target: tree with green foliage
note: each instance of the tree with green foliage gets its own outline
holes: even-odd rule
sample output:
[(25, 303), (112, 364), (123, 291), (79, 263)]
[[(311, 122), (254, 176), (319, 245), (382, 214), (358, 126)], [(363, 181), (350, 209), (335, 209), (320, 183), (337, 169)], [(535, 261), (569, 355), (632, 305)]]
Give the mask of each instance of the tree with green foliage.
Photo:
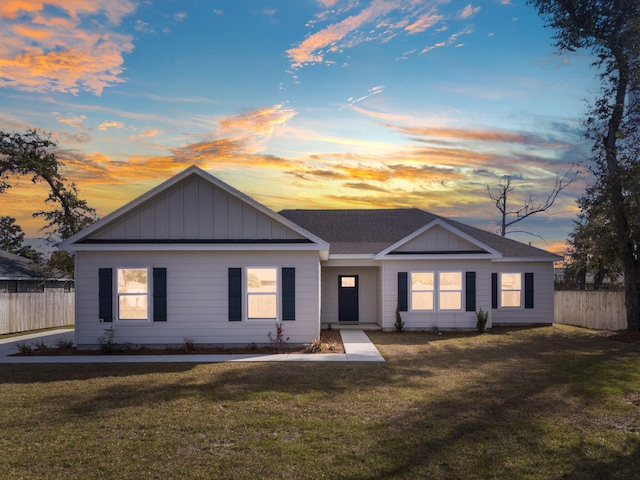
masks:
[[(69, 184), (62, 174), (65, 165), (59, 160), (55, 151), (56, 145), (51, 139), (49, 134), (39, 132), (35, 130), (27, 130), (27, 133), (13, 133), (0, 131), (0, 194), (12, 187), (10, 180), (14, 177), (28, 176), (34, 184), (43, 182), (49, 186), (49, 195), (44, 202), (53, 206), (52, 210), (41, 210), (33, 213), (34, 217), (42, 217), (46, 222), (45, 229), (48, 240), (54, 244), (75, 234), (94, 222), (97, 217), (94, 209), (88, 206), (87, 201), (79, 198), (77, 188), (73, 182)], [(73, 262), (66, 261), (65, 264), (72, 265)], [(72, 271), (64, 273), (72, 275)]]
[(559, 50), (572, 51), (583, 49), (591, 51), (596, 57), (594, 65), (598, 70), (602, 88), (592, 105), (591, 113), (587, 120), (587, 138), (593, 142), (593, 171), (596, 177), (595, 184), (602, 194), (604, 213), (610, 220), (616, 240), (616, 254), (621, 264), (624, 275), (625, 301), (628, 329), (636, 331), (640, 330), (640, 304), (639, 299), (640, 263), (638, 257), (639, 237), (635, 217), (637, 213), (638, 191), (637, 140), (640, 111), (637, 100), (640, 88), (640, 0), (530, 0), (550, 27), (555, 30), (554, 39)]
[(600, 195), (591, 186), (585, 195), (578, 201), (581, 211), (569, 238), (569, 260), (566, 264), (564, 275), (565, 284), (582, 289), (586, 289), (586, 275), (593, 275), (593, 289), (598, 291), (606, 278), (613, 283), (618, 282), (622, 269), (619, 258), (616, 237), (612, 222), (607, 213), (608, 207)]
[(41, 255), (31, 247), (23, 244), (25, 235), (21, 227), (15, 223), (16, 219), (9, 216), (2, 216), (0, 219), (0, 250), (19, 255), (36, 262), (41, 262)]

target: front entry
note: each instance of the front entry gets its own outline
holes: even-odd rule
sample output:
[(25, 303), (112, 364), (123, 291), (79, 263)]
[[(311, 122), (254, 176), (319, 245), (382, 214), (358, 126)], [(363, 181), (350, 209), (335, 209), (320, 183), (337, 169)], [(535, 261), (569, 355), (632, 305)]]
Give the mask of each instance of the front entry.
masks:
[(359, 322), (358, 275), (339, 275), (338, 278), (338, 308), (339, 306), (338, 318), (340, 322)]

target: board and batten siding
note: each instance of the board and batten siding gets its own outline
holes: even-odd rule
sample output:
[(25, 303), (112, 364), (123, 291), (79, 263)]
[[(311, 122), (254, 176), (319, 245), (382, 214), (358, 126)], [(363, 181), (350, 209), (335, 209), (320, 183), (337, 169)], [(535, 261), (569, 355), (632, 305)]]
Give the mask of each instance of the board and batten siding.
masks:
[(491, 302), (491, 264), (489, 260), (390, 260), (383, 262), (382, 269), (383, 296), (382, 303), (383, 312), (382, 324), (383, 330), (393, 330), (398, 296), (398, 272), (463, 272), (462, 310), (450, 312), (431, 311), (427, 312), (414, 312), (410, 311), (400, 313), (406, 330), (428, 330), (436, 327), (440, 329), (475, 329), (477, 319), (475, 312), (465, 312), (465, 272), (476, 272), (476, 309), (490, 310)]
[[(554, 320), (554, 281), (553, 262), (493, 262), (492, 273), (534, 273), (534, 308), (499, 308), (491, 310), (492, 325), (548, 324), (552, 324)], [(524, 293), (523, 293), (522, 301), (524, 305)]]
[[(115, 342), (150, 345), (181, 345), (188, 338), (199, 344), (215, 345), (224, 344), (232, 345), (265, 344), (269, 342), (268, 333), (275, 335), (275, 321), (252, 321), (230, 322), (228, 318), (228, 269), (243, 267), (295, 267), (296, 282), (296, 320), (282, 322), (290, 344), (308, 343), (320, 335), (320, 266), (317, 252), (168, 252), (76, 252), (76, 343), (81, 347), (90, 348), (96, 346), (98, 338), (111, 326), (115, 329)], [(113, 268), (119, 268), (148, 268), (161, 267), (167, 269), (167, 321), (138, 323), (127, 321), (100, 322), (98, 315), (98, 272), (100, 268)], [(246, 303), (242, 310), (246, 315)]]
[(415, 238), (407, 242), (395, 250), (399, 252), (415, 252), (430, 251), (434, 252), (469, 251), (482, 251), (479, 247), (438, 225), (436, 225)]
[(338, 310), (338, 293), (339, 289), (338, 278), (341, 275), (358, 275), (359, 323), (379, 323), (378, 293), (379, 289), (378, 284), (378, 267), (323, 267), (322, 272), (322, 290), (321, 313), (321, 320), (323, 324), (337, 323), (339, 321)]
[(249, 205), (199, 177), (194, 177), (179, 183), (163, 194), (150, 200), (114, 223), (106, 226), (89, 237), (94, 240), (182, 240), (186, 239), (197, 240), (257, 240), (300, 240), (302, 236)]

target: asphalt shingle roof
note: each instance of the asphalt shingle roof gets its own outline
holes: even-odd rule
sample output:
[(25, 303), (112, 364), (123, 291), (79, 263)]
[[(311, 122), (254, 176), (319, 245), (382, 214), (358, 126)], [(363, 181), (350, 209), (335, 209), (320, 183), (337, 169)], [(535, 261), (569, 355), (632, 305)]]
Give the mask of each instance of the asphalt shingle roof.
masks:
[(40, 278), (33, 268), (30, 260), (20, 256), (1, 250), (0, 251), (0, 280), (12, 280), (35, 279)]
[(331, 254), (376, 254), (436, 219), (439, 219), (499, 252), (506, 258), (535, 258), (554, 257), (551, 253), (502, 236), (415, 208), (408, 209), (374, 209), (352, 210), (282, 210), (280, 214), (329, 243)]

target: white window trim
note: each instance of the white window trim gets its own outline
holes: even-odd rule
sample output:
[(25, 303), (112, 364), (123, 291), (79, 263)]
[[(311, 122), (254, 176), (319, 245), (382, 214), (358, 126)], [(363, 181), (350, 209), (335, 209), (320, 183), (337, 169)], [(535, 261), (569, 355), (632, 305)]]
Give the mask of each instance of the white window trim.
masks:
[[(462, 270), (444, 270), (442, 271), (438, 271), (436, 280), (437, 284), (437, 302), (438, 312), (445, 313), (455, 313), (462, 312), (464, 307), (465, 290), (464, 271)], [(450, 289), (442, 290), (440, 287), (440, 274), (453, 273), (460, 274), (460, 289)], [(440, 309), (440, 295), (443, 293), (457, 293), (460, 292), (460, 307), (453, 309)]]
[[(408, 275), (409, 289), (409, 295), (410, 311), (422, 313), (427, 312), (433, 312), (437, 311), (437, 299), (436, 297), (437, 287), (436, 283), (437, 279), (437, 272), (435, 271), (415, 270), (417, 271), (410, 271)], [(413, 304), (413, 294), (414, 292), (412, 278), (414, 273), (417, 274), (423, 273), (426, 274), (433, 274), (433, 288), (430, 290), (415, 290), (415, 292), (429, 292), (432, 294), (433, 308), (429, 309), (414, 309)]]
[[(408, 273), (408, 291), (410, 307), (409, 309), (411, 313), (418, 313), (422, 314), (427, 313), (441, 313), (443, 314), (464, 312), (465, 290), (464, 270), (444, 270), (440, 271), (436, 270), (415, 270)], [(417, 292), (432, 292), (433, 296), (433, 309), (413, 309), (413, 291), (411, 279), (413, 273), (432, 273), (434, 276), (434, 281), (433, 290), (417, 290)], [(460, 292), (460, 308), (456, 309), (440, 309), (440, 293), (442, 292), (440, 288), (440, 273), (459, 273), (461, 276), (461, 290), (444, 290), (444, 292)]]
[[(244, 309), (243, 322), (252, 324), (261, 323), (267, 323), (271, 324), (275, 322), (280, 324), (281, 320), (281, 269), (277, 266), (248, 266), (244, 268), (243, 297), (243, 303)], [(249, 271), (254, 269), (275, 270), (276, 272), (276, 292), (254, 292), (252, 293), (248, 291)], [(255, 295), (255, 296), (264, 295), (275, 295), (276, 299), (276, 306), (275, 317), (267, 318), (253, 318), (249, 317), (249, 297)]]
[[(525, 293), (524, 288), (524, 272), (498, 272), (498, 308), (508, 310), (517, 310), (524, 309), (524, 297)], [(520, 290), (512, 289), (507, 289), (503, 290), (502, 285), (502, 275), (509, 275), (520, 274)], [(502, 292), (504, 291), (509, 292), (514, 291), (512, 292), (520, 291), (520, 306), (504, 306), (502, 303)]]
[[(152, 323), (153, 316), (152, 307), (152, 289), (151, 268), (146, 266), (121, 266), (119, 267), (115, 267), (115, 274), (113, 280), (114, 283), (113, 288), (115, 300), (115, 321), (123, 325), (133, 325), (148, 324)], [(121, 270), (147, 270), (147, 293), (145, 294), (138, 293), (134, 294), (121, 294), (118, 290), (118, 272)], [(146, 295), (147, 299), (147, 319), (121, 319), (120, 314), (120, 295), (126, 296), (141, 295)]]

